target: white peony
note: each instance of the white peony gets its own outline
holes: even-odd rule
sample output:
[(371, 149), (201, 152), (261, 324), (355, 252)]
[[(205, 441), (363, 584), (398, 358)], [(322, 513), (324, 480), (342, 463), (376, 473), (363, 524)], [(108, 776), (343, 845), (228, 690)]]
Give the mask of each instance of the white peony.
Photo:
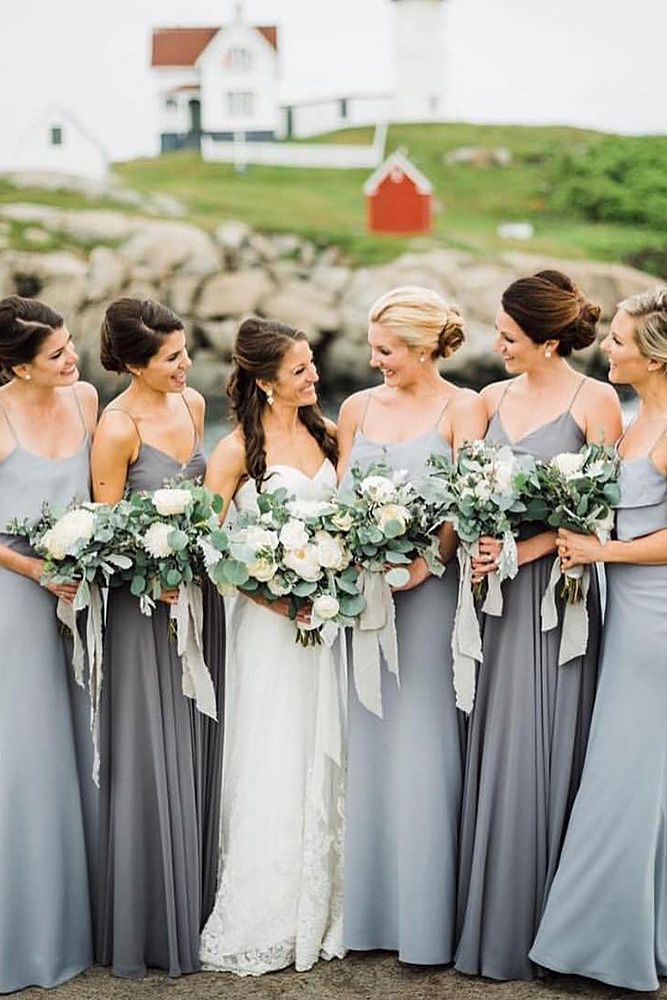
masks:
[(283, 596), (291, 592), (291, 585), (282, 577), (277, 573), (268, 580), (267, 586), (269, 591), (276, 596)]
[(142, 544), (144, 548), (153, 558), (160, 559), (171, 555), (174, 551), (169, 543), (168, 538), (173, 530), (173, 526), (162, 522), (155, 522), (147, 530), (142, 540)]
[(375, 511), (375, 518), (381, 530), (384, 530), (387, 524), (391, 521), (397, 521), (401, 527), (401, 533), (404, 533), (410, 520), (410, 512), (405, 506), (391, 503), (383, 506)]
[(279, 542), (278, 534), (272, 530), (257, 526), (252, 525), (245, 528), (242, 533), (242, 539), (244, 543), (254, 550), (267, 549), (274, 552), (277, 549)]
[(288, 549), (285, 553), (283, 559), (284, 564), (287, 568), (291, 569), (301, 578), (308, 581), (313, 582), (317, 581), (322, 575), (322, 571), (317, 552), (317, 547), (312, 544), (307, 544), (302, 546)]
[[(489, 500), (492, 494), (492, 489), (490, 485), (486, 480), (483, 479), (478, 482), (473, 491), (475, 498), (483, 502), (485, 502)], [(497, 483), (497, 488), (502, 491), (502, 487)]]
[(317, 531), (314, 539), (320, 564), (323, 568), (341, 571), (349, 565), (350, 557), (342, 543), (339, 539), (322, 529)]
[(353, 516), (351, 512), (346, 510), (338, 510), (332, 515), (331, 520), (335, 527), (342, 532), (346, 532), (350, 530), (354, 522)]
[(287, 549), (303, 548), (308, 542), (308, 533), (302, 521), (294, 519), (290, 519), (281, 529), (279, 539), (280, 543)]
[(260, 582), (266, 582), (272, 579), (277, 570), (276, 564), (272, 558), (265, 556), (260, 556), (248, 565), (247, 568), (249, 575)]
[(298, 519), (314, 518), (324, 516), (332, 513), (335, 509), (333, 504), (327, 501), (297, 499), (286, 504), (286, 509), (291, 516)]
[(169, 516), (184, 513), (193, 501), (193, 497), (189, 490), (173, 488), (163, 488), (155, 491), (152, 498), (155, 507), (158, 513), (162, 516)]
[(364, 478), (360, 484), (360, 491), (362, 495), (372, 502), (377, 503), (389, 502), (396, 498), (396, 485), (392, 480), (384, 476), (378, 475), (371, 475)]
[(510, 491), (512, 487), (513, 480), (517, 470), (517, 461), (512, 451), (507, 446), (500, 449), (493, 463), (493, 467), (496, 490), (501, 493), (506, 493)]
[(340, 608), (338, 600), (330, 594), (322, 594), (313, 601), (312, 610), (312, 616), (314, 619), (327, 620), (333, 619), (338, 615)]
[(75, 508), (62, 516), (51, 529), (46, 532), (43, 537), (43, 544), (50, 557), (56, 560), (64, 559), (68, 555), (74, 554), (78, 545), (82, 542), (88, 541), (92, 537), (95, 527), (95, 516), (93, 512), (85, 508)]
[(583, 454), (575, 453), (562, 453), (553, 457), (550, 464), (568, 481), (579, 477), (582, 473), (585, 457)]

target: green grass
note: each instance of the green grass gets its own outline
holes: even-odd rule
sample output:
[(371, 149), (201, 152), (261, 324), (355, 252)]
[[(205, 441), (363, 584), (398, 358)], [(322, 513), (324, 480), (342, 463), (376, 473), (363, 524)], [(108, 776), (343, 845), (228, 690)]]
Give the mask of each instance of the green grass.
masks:
[[(604, 134), (562, 127), (483, 126), (455, 124), (391, 126), (386, 150), (402, 147), (433, 183), (438, 206), (433, 235), (425, 240), (372, 236), (365, 231), (365, 200), (361, 189), (369, 171), (308, 170), (293, 168), (250, 167), (244, 175), (237, 175), (231, 166), (203, 162), (195, 153), (187, 152), (117, 164), (115, 170), (127, 186), (147, 194), (159, 191), (176, 196), (187, 205), (187, 219), (211, 231), (225, 218), (240, 219), (263, 231), (293, 231), (322, 245), (338, 244), (354, 264), (382, 263), (413, 247), (446, 246), (492, 256), (507, 248), (538, 252), (549, 256), (624, 261), (645, 250), (665, 251), (667, 235), (661, 230), (614, 223), (599, 224), (554, 212), (549, 197), (553, 164), (565, 150), (602, 141)], [(510, 167), (477, 168), (467, 165), (447, 165), (443, 158), (448, 151), (461, 146), (508, 147), (514, 158)], [(72, 207), (95, 206), (125, 210), (120, 205), (93, 203), (79, 195), (68, 193), (14, 191), (13, 198)], [(500, 221), (530, 220), (536, 230), (533, 240), (516, 242), (499, 239), (496, 232)], [(356, 129), (318, 137), (317, 142), (371, 142), (373, 129)], [(0, 184), (0, 202), (10, 200), (7, 185)]]

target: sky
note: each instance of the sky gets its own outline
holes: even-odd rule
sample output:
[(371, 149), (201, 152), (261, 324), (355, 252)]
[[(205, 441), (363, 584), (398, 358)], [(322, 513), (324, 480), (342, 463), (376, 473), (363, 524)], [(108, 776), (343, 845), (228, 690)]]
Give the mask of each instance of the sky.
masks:
[[(442, 45), (447, 119), (453, 121), (572, 124), (630, 133), (667, 133), (667, 0), (446, 0)], [(4, 39), (0, 64), (0, 169), (9, 164), (16, 140), (53, 102), (69, 111), (100, 139), (115, 160), (153, 154), (157, 149), (154, 90), (149, 67), (151, 29), (156, 26), (223, 23), (233, 15), (232, 0), (0, 0), (0, 30)], [(244, 0), (248, 20), (279, 25), (283, 98), (309, 98), (353, 90), (380, 92), (392, 89), (392, 1), (384, 0)]]

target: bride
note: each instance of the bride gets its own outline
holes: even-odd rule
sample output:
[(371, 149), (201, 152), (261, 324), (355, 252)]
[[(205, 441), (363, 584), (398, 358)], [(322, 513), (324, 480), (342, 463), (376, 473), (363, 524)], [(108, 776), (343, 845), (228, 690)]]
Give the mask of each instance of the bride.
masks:
[[(342, 957), (342, 870), (344, 761), (331, 747), (342, 747), (345, 683), (339, 645), (304, 648), (296, 644), (285, 598), (266, 606), (241, 594), (235, 601), (229, 635), (223, 779), (221, 868), (215, 906), (201, 936), (202, 967), (254, 976), (294, 964), (298, 971), (309, 969), (320, 958)], [(335, 489), (336, 427), (323, 419), (317, 404), (316, 384), (318, 376), (305, 335), (281, 323), (250, 317), (239, 328), (228, 392), (237, 427), (218, 443), (209, 463), (205, 485), (225, 498), (224, 517), (232, 500), (239, 511), (255, 505), (258, 490), (284, 488), (301, 499), (324, 499)]]

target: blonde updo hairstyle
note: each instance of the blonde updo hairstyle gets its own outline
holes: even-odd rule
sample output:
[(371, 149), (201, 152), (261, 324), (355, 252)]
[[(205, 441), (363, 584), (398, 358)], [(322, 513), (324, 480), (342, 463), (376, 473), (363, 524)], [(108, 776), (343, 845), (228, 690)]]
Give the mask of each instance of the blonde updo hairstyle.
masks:
[(663, 374), (667, 374), (667, 286), (658, 286), (650, 291), (632, 296), (620, 302), (618, 308), (635, 320), (635, 339), (641, 354), (648, 359), (659, 361)]
[(431, 359), (450, 357), (463, 343), (465, 338), (463, 320), (457, 307), (449, 304), (435, 291), (419, 286), (403, 286), (391, 290), (376, 300), (369, 312), (369, 322), (388, 328), (411, 349), (428, 354)]

